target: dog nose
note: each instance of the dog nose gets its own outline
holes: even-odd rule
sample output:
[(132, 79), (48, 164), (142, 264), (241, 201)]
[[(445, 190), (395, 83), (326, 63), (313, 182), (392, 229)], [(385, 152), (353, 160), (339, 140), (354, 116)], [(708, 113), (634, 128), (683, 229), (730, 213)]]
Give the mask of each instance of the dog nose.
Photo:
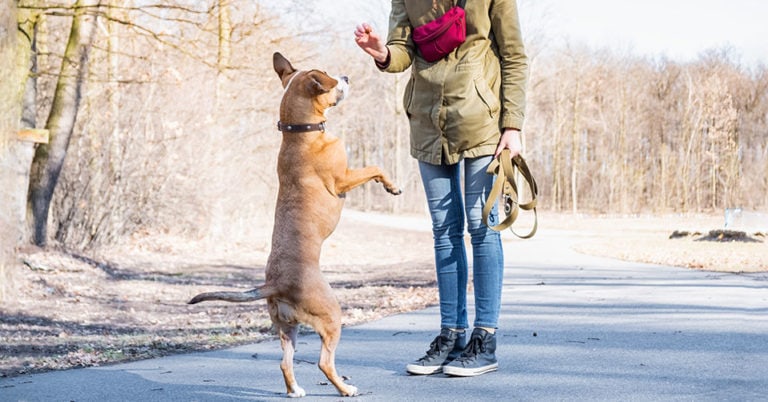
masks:
[(345, 83), (349, 84), (349, 80), (348, 76), (342, 76), (339, 78), (345, 82)]

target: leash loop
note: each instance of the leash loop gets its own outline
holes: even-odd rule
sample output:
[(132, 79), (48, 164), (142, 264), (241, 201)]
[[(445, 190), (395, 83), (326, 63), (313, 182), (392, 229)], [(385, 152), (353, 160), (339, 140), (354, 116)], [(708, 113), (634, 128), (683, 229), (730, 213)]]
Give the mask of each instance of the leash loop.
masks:
[[(538, 189), (537, 184), (522, 156), (518, 155), (511, 159), (509, 149), (504, 149), (498, 158), (494, 159), (488, 167), (486, 173), (496, 176), (490, 194), (483, 207), (482, 216), (483, 223), (494, 231), (500, 231), (509, 228), (511, 232), (521, 239), (527, 239), (533, 237), (537, 231), (538, 219), (536, 210)], [(522, 235), (515, 232), (511, 226), (517, 218), (520, 210), (533, 211), (534, 215), (534, 226), (528, 234)], [(518, 188), (515, 178), (515, 171), (519, 172), (529, 188), (532, 199), (528, 202), (521, 204), (519, 199)], [(488, 224), (488, 218), (497, 200), (502, 203), (506, 218), (497, 225), (492, 226)]]

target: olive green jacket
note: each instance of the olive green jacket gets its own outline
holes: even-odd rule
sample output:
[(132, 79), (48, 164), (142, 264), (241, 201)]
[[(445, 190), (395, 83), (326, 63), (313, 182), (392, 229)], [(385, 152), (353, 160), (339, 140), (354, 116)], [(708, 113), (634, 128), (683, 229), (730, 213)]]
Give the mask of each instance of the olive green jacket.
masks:
[(450, 0), (393, 0), (387, 44), (390, 54), (388, 62), (378, 66), (385, 72), (402, 72), (412, 66), (410, 80), (405, 90), (404, 103), (411, 127), (411, 155), (419, 160), (433, 164), (455, 164), (465, 157), (476, 157), (494, 154), (502, 128), (523, 128), (528, 64), (520, 29), (516, 0), (467, 0), (465, 7), (467, 22), (467, 39), (462, 45), (443, 59), (433, 63), (426, 62), (420, 55), (411, 38), (411, 30), (440, 16), (457, 2)]

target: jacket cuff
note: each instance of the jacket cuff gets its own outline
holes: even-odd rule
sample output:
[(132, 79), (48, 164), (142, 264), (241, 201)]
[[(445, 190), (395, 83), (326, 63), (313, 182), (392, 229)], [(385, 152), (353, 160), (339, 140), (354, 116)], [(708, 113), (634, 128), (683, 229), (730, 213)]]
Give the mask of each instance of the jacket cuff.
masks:
[(519, 117), (511, 116), (506, 116), (502, 119), (501, 126), (501, 127), (505, 128), (509, 128), (518, 130), (522, 130), (523, 124), (523, 118)]
[(391, 53), (387, 47), (387, 56), (384, 62), (382, 63), (381, 63), (374, 59), (375, 64), (379, 69), (383, 71), (387, 69), (389, 66), (391, 62)]

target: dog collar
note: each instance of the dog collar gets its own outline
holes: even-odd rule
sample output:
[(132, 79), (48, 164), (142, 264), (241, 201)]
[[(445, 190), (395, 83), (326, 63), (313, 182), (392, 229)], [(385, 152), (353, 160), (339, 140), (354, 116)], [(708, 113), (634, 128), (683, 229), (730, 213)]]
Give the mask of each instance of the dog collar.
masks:
[(314, 124), (284, 124), (278, 120), (277, 129), (283, 132), (300, 133), (314, 131), (320, 131), (324, 132), (326, 128), (325, 122)]

